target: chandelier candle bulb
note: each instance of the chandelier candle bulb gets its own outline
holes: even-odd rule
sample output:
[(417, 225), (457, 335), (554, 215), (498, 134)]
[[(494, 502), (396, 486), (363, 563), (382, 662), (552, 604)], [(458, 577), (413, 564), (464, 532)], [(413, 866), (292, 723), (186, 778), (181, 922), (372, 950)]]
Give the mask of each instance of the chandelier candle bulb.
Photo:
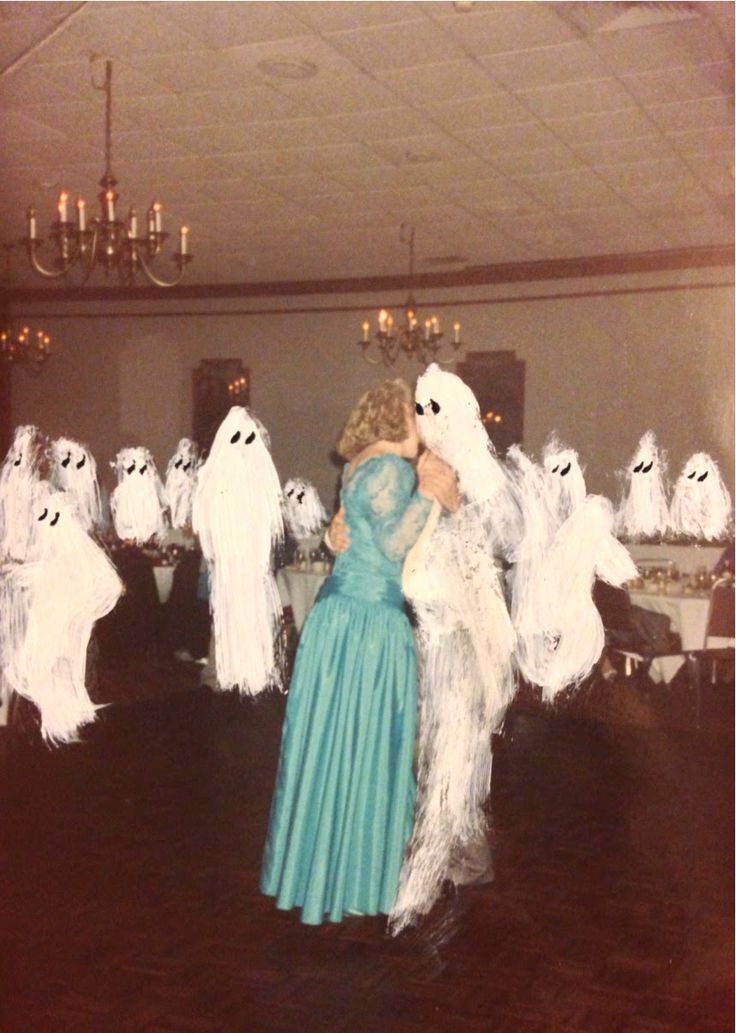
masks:
[(150, 206), (147, 213), (148, 234), (151, 235), (155, 234), (155, 215), (153, 205)]
[(115, 194), (111, 189), (105, 192), (106, 210), (106, 217), (109, 222), (115, 222), (115, 208), (114, 210)]
[(131, 207), (129, 213), (129, 218), (128, 235), (130, 239), (136, 239), (138, 234), (137, 217), (135, 208)]
[(440, 334), (440, 329), (439, 320), (437, 316), (432, 316), (432, 324), (433, 332), (436, 336)]
[(460, 322), (455, 322), (453, 326), (454, 334), (454, 342), (456, 345), (460, 344)]
[(187, 254), (188, 236), (189, 231), (187, 226), (182, 225), (180, 229), (180, 239), (179, 246), (180, 254), (185, 255)]
[(362, 325), (363, 339), (364, 344), (369, 342), (369, 335), (370, 325), (368, 321), (364, 321)]
[(35, 210), (32, 206), (27, 209), (28, 233), (29, 240), (35, 240), (37, 235)]
[(85, 232), (86, 228), (86, 206), (85, 202), (82, 198), (78, 198), (76, 203), (77, 213), (77, 222), (79, 233)]
[(429, 341), (430, 337), (431, 329), (432, 324), (430, 319), (425, 320), (425, 330), (424, 337), (425, 341)]
[(58, 207), (59, 222), (63, 223), (67, 221), (67, 201), (68, 197), (67, 193), (62, 191), (59, 196)]
[(162, 217), (161, 213), (162, 209), (162, 205), (158, 202), (154, 202), (153, 206), (155, 232), (159, 235), (162, 231)]
[(386, 333), (388, 324), (388, 314), (386, 310), (381, 310), (378, 317), (379, 329), (380, 333)]

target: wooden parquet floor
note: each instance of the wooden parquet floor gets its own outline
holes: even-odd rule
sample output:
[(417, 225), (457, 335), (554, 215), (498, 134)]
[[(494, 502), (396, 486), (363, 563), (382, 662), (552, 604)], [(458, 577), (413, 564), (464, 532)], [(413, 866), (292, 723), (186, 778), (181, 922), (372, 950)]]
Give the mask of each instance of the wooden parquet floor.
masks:
[(81, 743), (50, 751), (29, 737), (2, 743), (0, 819), (0, 1030), (4, 1033), (538, 1033), (716, 1033), (733, 1029), (733, 741), (516, 711), (497, 744), (493, 777), (495, 883), (446, 895), (420, 930), (389, 940), (382, 919), (352, 918), (337, 926), (303, 927), (294, 913), (280, 913), (258, 891), (258, 873), (278, 749), (283, 699), (246, 703), (192, 688), (167, 698), (109, 706)]

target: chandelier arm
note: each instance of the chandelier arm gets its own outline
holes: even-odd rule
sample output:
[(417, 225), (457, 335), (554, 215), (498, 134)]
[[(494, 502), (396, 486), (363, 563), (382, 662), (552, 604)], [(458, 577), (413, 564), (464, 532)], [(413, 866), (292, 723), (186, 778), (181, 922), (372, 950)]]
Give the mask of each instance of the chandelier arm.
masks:
[(372, 365), (381, 365), (381, 359), (377, 359), (371, 358), (366, 350), (363, 351), (363, 356), (366, 362)]
[(166, 281), (157, 277), (149, 266), (145, 258), (142, 250), (139, 250), (137, 254), (142, 268), (146, 276), (152, 284), (163, 288), (176, 286), (182, 280), (184, 273), (184, 266), (181, 267), (177, 278), (172, 281)]
[[(95, 223), (92, 235), (88, 256), (84, 260), (85, 271), (82, 279), (81, 286), (86, 285), (95, 267), (97, 253), (97, 249), (99, 237), (99, 225)], [(80, 251), (78, 255), (80, 262), (85, 252)]]
[(29, 259), (34, 270), (40, 275), (46, 278), (55, 279), (65, 276), (72, 264), (71, 262), (67, 263), (64, 267), (58, 270), (50, 270), (43, 267), (38, 260), (36, 256), (36, 248), (32, 245), (28, 248)]

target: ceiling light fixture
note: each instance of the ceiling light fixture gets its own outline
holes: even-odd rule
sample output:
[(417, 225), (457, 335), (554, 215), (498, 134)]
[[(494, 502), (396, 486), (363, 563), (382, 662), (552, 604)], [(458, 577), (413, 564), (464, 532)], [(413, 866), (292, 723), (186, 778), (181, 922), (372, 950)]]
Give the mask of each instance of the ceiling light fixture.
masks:
[[(378, 328), (372, 340), (370, 333), (370, 323), (366, 320), (362, 325), (362, 337), (358, 344), (366, 361), (373, 365), (392, 366), (400, 354), (416, 358), (423, 366), (434, 361), (447, 366), (456, 359), (453, 354), (449, 360), (440, 359), (438, 353), (442, 347), (443, 334), (438, 316), (434, 315), (426, 319), (422, 325), (417, 314), (417, 307), (413, 294), (415, 228), (403, 222), (400, 229), (400, 240), (409, 246), (409, 294), (404, 307), (405, 322), (397, 328), (389, 311), (382, 307), (377, 318)], [(450, 344), (455, 354), (462, 346), (459, 321), (453, 324), (453, 338)], [(369, 351), (375, 341), (379, 357), (373, 358)]]
[[(57, 206), (58, 216), (49, 233), (58, 248), (51, 268), (43, 266), (37, 254), (45, 242), (38, 236), (35, 210), (30, 206), (27, 211), (27, 236), (23, 241), (32, 267), (41, 276), (54, 279), (65, 276), (77, 265), (82, 271), (82, 284), (86, 283), (94, 270), (101, 265), (106, 275), (116, 272), (123, 283), (131, 285), (140, 271), (156, 287), (171, 287), (180, 282), (186, 266), (193, 258), (189, 250), (188, 228), (182, 224), (179, 233), (179, 250), (172, 256), (179, 273), (172, 281), (163, 279), (153, 271), (152, 264), (161, 254), (163, 246), (169, 235), (162, 230), (162, 205), (154, 200), (148, 210), (145, 232), (140, 233), (135, 208), (131, 207), (126, 221), (118, 218), (115, 207), (119, 197), (115, 189), (117, 183), (111, 168), (112, 73), (112, 61), (105, 61), (105, 83), (99, 86), (93, 81), (94, 88), (104, 92), (106, 99), (105, 134), (105, 172), (99, 184), (102, 189), (98, 196), (101, 204), (101, 216), (88, 219), (85, 201), (80, 197), (70, 205), (68, 192), (61, 190)], [(76, 213), (76, 219), (69, 219), (70, 210)]]

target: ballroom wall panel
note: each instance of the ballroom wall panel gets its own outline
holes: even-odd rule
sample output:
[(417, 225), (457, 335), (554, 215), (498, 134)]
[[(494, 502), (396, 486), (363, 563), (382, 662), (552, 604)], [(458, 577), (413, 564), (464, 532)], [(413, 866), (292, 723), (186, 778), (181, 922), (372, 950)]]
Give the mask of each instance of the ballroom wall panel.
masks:
[[(178, 438), (191, 428), (191, 370), (204, 357), (239, 357), (252, 373), (251, 405), (270, 429), (274, 456), (282, 478), (298, 473), (316, 482), (327, 504), (332, 503), (337, 471), (329, 456), (352, 401), (384, 372), (363, 362), (355, 345), (363, 316), (373, 314), (378, 303), (400, 305), (402, 292), (384, 298), (347, 295), (170, 303), (164, 295), (154, 305), (101, 303), (94, 305), (37, 303), (23, 313), (43, 313), (58, 349), (41, 378), (34, 380), (13, 371), (13, 421), (37, 423), (52, 436), (63, 433), (88, 441), (102, 467), (122, 444), (143, 443), (152, 449), (163, 468)], [(526, 363), (525, 447), (536, 454), (552, 429), (581, 453), (590, 490), (618, 496), (616, 472), (629, 459), (641, 434), (651, 427), (668, 451), (673, 475), (690, 452), (705, 450), (716, 455), (732, 488), (733, 446), (733, 291), (728, 268), (418, 292), (421, 311), (436, 302), (445, 325), (459, 317), (470, 350), (513, 349)], [(418, 367), (404, 359), (388, 373), (413, 379)]]

